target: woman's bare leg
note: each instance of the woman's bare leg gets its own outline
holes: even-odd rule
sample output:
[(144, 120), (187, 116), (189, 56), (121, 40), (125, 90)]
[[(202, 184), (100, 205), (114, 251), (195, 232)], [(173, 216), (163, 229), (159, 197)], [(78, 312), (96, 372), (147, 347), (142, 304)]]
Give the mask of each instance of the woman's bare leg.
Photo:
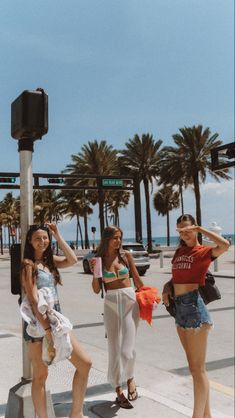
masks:
[(32, 398), (36, 414), (38, 418), (48, 418), (47, 412), (46, 395), (45, 383), (48, 375), (48, 367), (43, 363), (42, 358), (42, 342), (35, 342), (33, 343), (29, 343), (29, 354), (32, 364), (33, 371), (32, 384)]
[(72, 408), (70, 418), (84, 418), (83, 411), (83, 406), (85, 394), (87, 386), (89, 372), (92, 365), (90, 358), (87, 356), (74, 336), (72, 334), (70, 335), (73, 348), (71, 358), (68, 360), (74, 365), (76, 369), (73, 380), (72, 391)]
[(194, 394), (194, 407), (193, 414), (192, 418), (211, 418), (211, 415), (209, 403), (209, 383), (205, 367), (207, 340), (208, 334), (210, 327), (204, 324), (199, 330), (192, 330), (194, 329), (187, 330), (177, 327), (178, 334), (180, 338), (182, 344), (186, 353), (190, 371), (192, 375), (193, 380)]

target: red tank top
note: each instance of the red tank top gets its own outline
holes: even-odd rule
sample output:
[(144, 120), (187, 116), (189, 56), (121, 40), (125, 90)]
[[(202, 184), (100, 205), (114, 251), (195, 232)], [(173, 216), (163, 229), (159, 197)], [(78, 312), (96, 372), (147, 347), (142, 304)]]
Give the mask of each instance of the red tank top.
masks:
[(210, 264), (213, 259), (212, 254), (212, 247), (204, 246), (201, 245), (193, 247), (182, 246), (177, 249), (172, 260), (172, 275), (174, 284), (191, 284), (195, 283), (201, 286), (205, 286), (205, 276), (207, 271)]

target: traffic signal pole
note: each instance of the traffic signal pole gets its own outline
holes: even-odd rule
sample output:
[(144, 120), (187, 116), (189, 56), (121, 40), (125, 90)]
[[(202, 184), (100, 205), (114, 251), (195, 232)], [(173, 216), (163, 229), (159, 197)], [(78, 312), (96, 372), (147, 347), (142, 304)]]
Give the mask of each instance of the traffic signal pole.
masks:
[(141, 206), (140, 187), (140, 180), (137, 174), (134, 179), (134, 201), (135, 221), (135, 227), (136, 241), (142, 243), (142, 229), (141, 210)]
[[(19, 143), (20, 165), (20, 208), (21, 230), (21, 259), (23, 259), (23, 254), (25, 243), (26, 236), (29, 226), (29, 225), (33, 224), (33, 187), (32, 164), (33, 142), (32, 140), (20, 140)], [(27, 380), (31, 379), (31, 368), (28, 353), (27, 347), (27, 343), (22, 338), (23, 372), (23, 380)]]
[[(34, 140), (41, 138), (48, 130), (47, 101), (47, 96), (41, 88), (34, 91), (24, 91), (12, 104), (12, 128), (11, 133), (13, 138), (18, 140), (18, 149), (20, 156), (20, 208), (21, 230), (21, 259), (23, 258), (23, 254), (26, 236), (29, 227), (33, 222), (33, 188), (32, 157)], [(22, 331), (23, 374), (21, 382), (10, 388), (5, 416), (5, 418), (31, 418), (36, 417), (31, 392), (31, 365), (28, 354), (27, 344), (24, 340)], [(47, 406), (47, 414), (48, 418), (55, 418), (54, 409), (50, 392), (46, 390)]]

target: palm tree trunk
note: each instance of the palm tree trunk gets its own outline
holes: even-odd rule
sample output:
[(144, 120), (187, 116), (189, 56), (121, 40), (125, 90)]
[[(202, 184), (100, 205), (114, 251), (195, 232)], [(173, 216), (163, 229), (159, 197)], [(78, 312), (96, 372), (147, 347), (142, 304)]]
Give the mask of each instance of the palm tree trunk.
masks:
[(78, 227), (80, 232), (81, 242), (81, 248), (84, 249), (83, 236), (81, 227), (79, 215), (77, 215), (77, 219)]
[(78, 221), (78, 217), (77, 215), (76, 228), (76, 235), (75, 244), (75, 248), (78, 249), (78, 234), (79, 228)]
[(119, 226), (119, 214), (118, 207), (116, 207), (115, 210), (115, 224), (118, 228)]
[(105, 209), (105, 219), (106, 227), (110, 226), (109, 225), (108, 216), (108, 210), (107, 203), (106, 201), (104, 205)]
[(0, 227), (0, 241), (1, 255), (3, 255), (3, 235), (2, 237), (3, 232), (2, 225)]
[(179, 186), (180, 199), (181, 203), (181, 212), (183, 216), (184, 214), (184, 209), (183, 194), (183, 188), (181, 183)]
[[(201, 209), (200, 202), (201, 200), (200, 195), (199, 178), (198, 173), (196, 172), (193, 177), (194, 187), (195, 198), (196, 206), (196, 220), (198, 225), (201, 226)], [(198, 234), (198, 239), (201, 244), (202, 242), (202, 235), (200, 234)]]
[(100, 235), (102, 235), (104, 228), (104, 195), (103, 191), (99, 189), (98, 192), (98, 196), (99, 210), (100, 226)]
[(87, 216), (87, 212), (85, 212), (84, 215), (84, 223), (85, 239), (85, 249), (91, 248), (90, 247), (88, 233), (88, 229)]
[(146, 215), (147, 233), (147, 241), (148, 251), (151, 252), (152, 250), (152, 240), (151, 221), (151, 216), (150, 205), (149, 188), (149, 184), (147, 179), (144, 179), (144, 186), (146, 202)]
[(9, 254), (10, 252), (10, 248), (11, 244), (10, 239), (10, 227), (8, 224), (8, 242)]
[(167, 217), (167, 246), (170, 246), (170, 227), (169, 216), (169, 212), (168, 210), (166, 215)]

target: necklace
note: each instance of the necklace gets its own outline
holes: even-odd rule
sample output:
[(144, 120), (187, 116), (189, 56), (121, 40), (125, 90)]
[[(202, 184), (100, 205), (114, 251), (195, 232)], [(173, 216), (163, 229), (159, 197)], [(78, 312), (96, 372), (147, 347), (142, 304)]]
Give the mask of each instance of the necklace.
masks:
[(44, 264), (44, 260), (42, 259), (35, 259), (35, 262), (38, 263)]

